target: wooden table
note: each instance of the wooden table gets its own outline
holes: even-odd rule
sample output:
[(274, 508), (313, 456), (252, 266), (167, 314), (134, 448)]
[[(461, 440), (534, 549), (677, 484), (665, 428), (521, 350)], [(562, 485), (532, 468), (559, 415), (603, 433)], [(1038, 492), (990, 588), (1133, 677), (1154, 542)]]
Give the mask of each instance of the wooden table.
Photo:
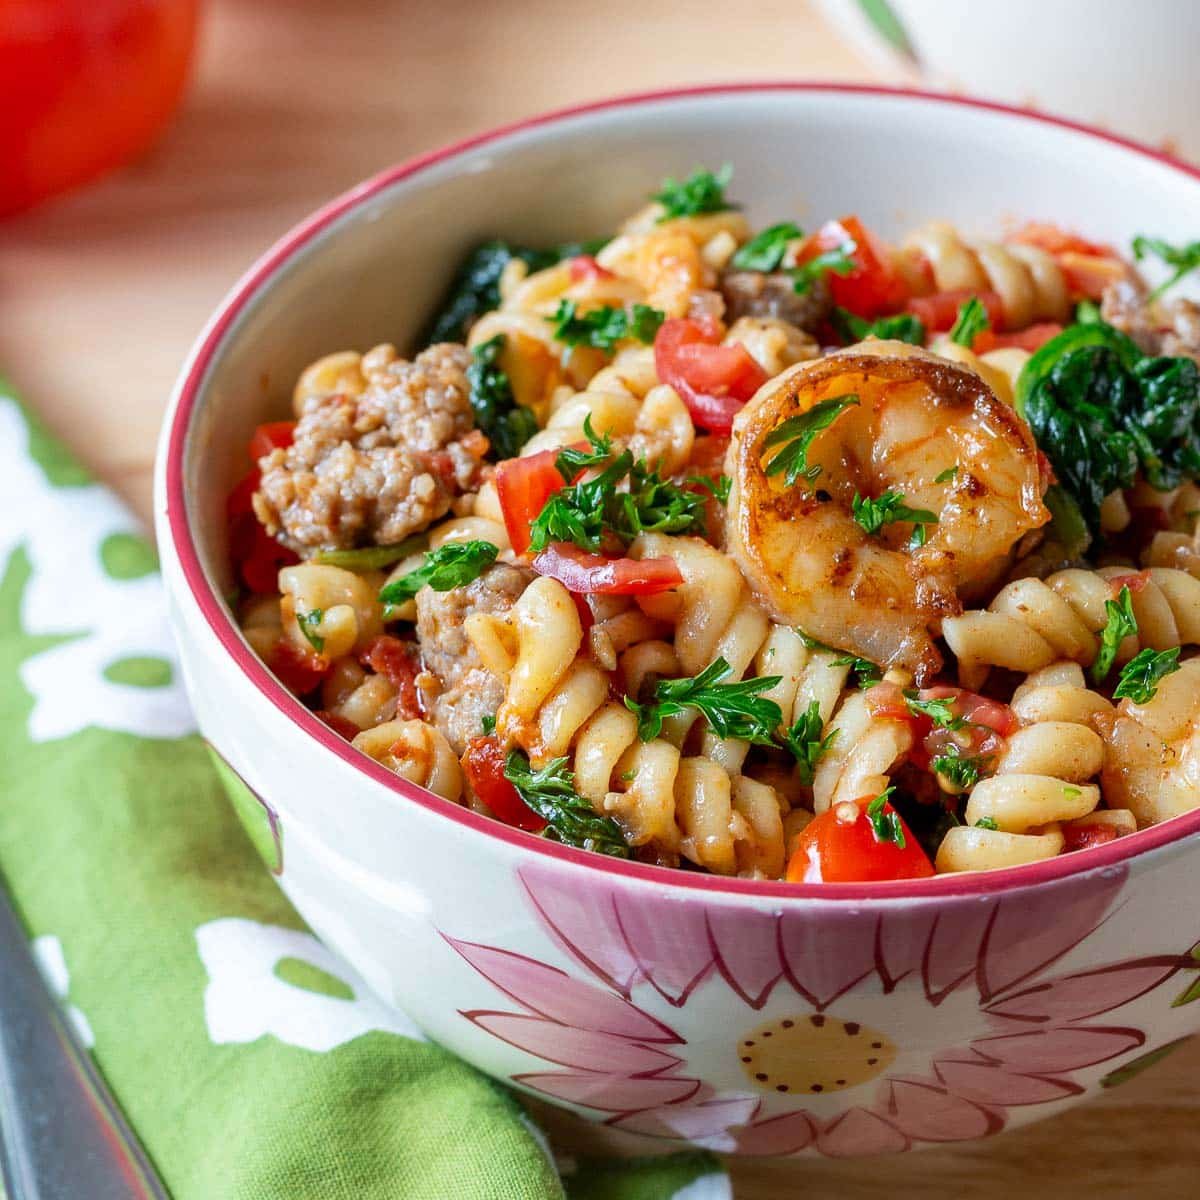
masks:
[[(684, 82), (779, 77), (869, 78), (869, 68), (834, 40), (808, 5), (797, 0), (752, 0), (723, 8), (674, 0), (563, 0), (396, 2), (370, 0), (229, 0), (214, 4), (190, 98), (169, 137), (144, 162), (80, 194), (0, 227), (0, 365), (57, 433), (144, 516), (149, 515), (151, 464), (161, 412), (186, 349), (223, 293), (256, 254), (317, 203), (392, 162), (459, 136), (547, 108), (615, 93)], [(999, 1197), (1182, 1198), (1200, 1192), (1200, 1043), (1090, 1106), (976, 1149), (932, 1151), (884, 1161), (733, 1165), (738, 1200), (800, 1195), (822, 1197)], [(564, 1142), (586, 1146), (593, 1136), (555, 1121)]]

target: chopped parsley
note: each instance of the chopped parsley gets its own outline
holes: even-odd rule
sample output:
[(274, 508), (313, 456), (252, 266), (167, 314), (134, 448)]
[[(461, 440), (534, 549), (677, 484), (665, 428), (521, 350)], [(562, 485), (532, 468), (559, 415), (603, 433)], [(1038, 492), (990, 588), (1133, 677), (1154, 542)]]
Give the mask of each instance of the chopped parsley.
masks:
[(938, 474), (934, 479), (933, 483), (945, 483), (953, 481), (956, 477), (959, 469), (957, 463)]
[(850, 274), (857, 265), (852, 257), (857, 249), (857, 244), (850, 238), (840, 246), (822, 253), (790, 270), (795, 292), (802, 294), (807, 293), (815, 282), (826, 271), (842, 276)]
[(790, 750), (797, 762), (797, 775), (802, 784), (809, 786), (813, 783), (815, 767), (822, 756), (826, 753), (837, 737), (838, 731), (834, 730), (822, 739), (824, 724), (821, 717), (819, 701), (814, 700), (795, 722), (782, 732), (782, 742)]
[(848, 666), (855, 675), (857, 686), (861, 689), (869, 688), (882, 680), (882, 670), (875, 664), (863, 658), (835, 649), (806, 634), (803, 630), (797, 629), (797, 633), (808, 649), (837, 655), (830, 665), (835, 667)]
[(1098, 684), (1104, 680), (1111, 670), (1120, 646), (1125, 638), (1138, 633), (1138, 624), (1132, 608), (1132, 596), (1128, 586), (1123, 586), (1116, 600), (1105, 601), (1106, 623), (1101, 633), (1100, 648), (1092, 667), (1092, 679)]
[[(645, 531), (678, 534), (705, 531), (705, 496), (665, 480), (626, 450), (611, 458), (611, 438), (595, 434), (588, 418), (583, 429), (592, 448), (588, 451), (569, 449), (560, 452), (556, 460), (559, 472), (570, 485), (553, 493), (531, 525), (531, 550), (539, 552), (552, 542), (570, 542), (590, 552), (599, 551), (606, 533), (612, 533), (628, 544)], [(581, 471), (607, 463), (593, 478), (571, 484)]]
[(803, 236), (803, 231), (793, 222), (784, 222), (766, 228), (739, 249), (732, 258), (730, 264), (733, 269), (768, 273), (775, 271), (780, 267), (790, 242)]
[(480, 539), (464, 542), (452, 542), (425, 553), (423, 564), (415, 570), (387, 583), (379, 594), (380, 601), (386, 605), (400, 605), (415, 595), (426, 584), (441, 593), (471, 583), (496, 560), (498, 549), (494, 544)]
[(573, 773), (568, 769), (566, 757), (554, 758), (535, 771), (528, 758), (522, 751), (513, 749), (507, 756), (504, 775), (527, 805), (548, 823), (542, 836), (572, 846), (619, 858), (630, 858), (630, 849), (615, 821), (596, 812), (588, 802), (575, 791)]
[(867, 534), (876, 535), (884, 525), (907, 521), (913, 522), (915, 526), (910, 544), (916, 546), (925, 544), (927, 526), (938, 523), (938, 516), (929, 510), (915, 509), (905, 505), (903, 493), (888, 491), (874, 499), (865, 498), (856, 492), (852, 501), (852, 516)]
[(904, 697), (906, 705), (911, 713), (926, 717), (936, 726), (952, 731), (957, 731), (967, 727), (971, 723), (954, 713), (951, 699), (946, 698), (932, 699), (922, 699), (912, 692), (905, 692)]
[(496, 716), (493, 714), (484, 714), (481, 718), (481, 726), (483, 735), (488, 736), (494, 734), (496, 727)]
[(627, 695), (624, 705), (638, 717), (638, 734), (643, 743), (658, 736), (665, 718), (682, 712), (690, 706), (698, 709), (714, 732), (721, 738), (733, 738), (760, 745), (774, 745), (773, 734), (782, 721), (782, 711), (775, 701), (762, 697), (759, 693), (769, 690), (781, 681), (781, 676), (758, 677), (725, 684), (720, 682), (733, 670), (725, 658), (719, 657), (696, 677), (658, 681), (652, 702), (640, 704)]
[(1063, 791), (1064, 796), (1068, 798), (1078, 797), (1081, 793), (1081, 789), (1074, 786), (1064, 786)]
[(976, 336), (990, 327), (990, 319), (987, 311), (977, 296), (971, 296), (959, 309), (956, 320), (949, 333), (950, 340), (968, 349), (972, 347)]
[(1162, 260), (1165, 265), (1173, 269), (1173, 273), (1149, 294), (1148, 299), (1152, 301), (1157, 299), (1189, 273), (1200, 266), (1200, 240), (1180, 245), (1174, 245), (1162, 239), (1139, 235), (1133, 239), (1132, 247), (1135, 258), (1139, 262), (1151, 254)]
[(786, 487), (794, 486), (801, 477), (811, 482), (819, 476), (821, 468), (807, 463), (807, 453), (814, 439), (848, 408), (859, 404), (859, 397), (854, 393), (823, 399), (807, 411), (786, 420), (764, 438), (762, 446), (764, 452), (776, 446), (782, 447), (766, 465), (765, 472), (767, 476), (783, 473)]
[(723, 474), (714, 478), (707, 475), (688, 476), (687, 482), (697, 485), (707, 490), (719, 504), (726, 505), (728, 502), (732, 485), (732, 478)]
[(1102, 321), (1101, 310), (1095, 302), (1089, 299), (1081, 299), (1075, 307), (1074, 316), (1075, 323), (1082, 324), (1094, 324)]
[(1180, 669), (1179, 657), (1181, 648), (1177, 647), (1158, 652), (1146, 647), (1142, 650), (1122, 668), (1117, 685), (1113, 693), (1113, 700), (1127, 698), (1138, 704), (1146, 704), (1155, 697), (1158, 683), (1164, 678)]
[(317, 631), (324, 616), (324, 609), (316, 608), (302, 614), (297, 614), (297, 623), (304, 636), (317, 654), (324, 653), (325, 640)]
[(880, 843), (892, 843), (899, 849), (905, 849), (906, 841), (903, 827), (899, 815), (888, 803), (889, 796), (895, 791), (895, 787), (889, 787), (868, 803), (866, 813), (876, 839)]
[(553, 316), (545, 318), (554, 325), (554, 338), (570, 346), (584, 345), (610, 352), (621, 339), (632, 338), (644, 344), (652, 343), (666, 316), (662, 311), (637, 302), (628, 308), (604, 305), (579, 314), (575, 300), (561, 299)]
[(975, 822), (975, 828), (983, 829), (989, 831), (998, 831), (999, 827), (995, 819), (989, 816), (985, 816)]
[(847, 343), (860, 342), (871, 336), (883, 340), (897, 340), (918, 346), (925, 345), (926, 331), (921, 320), (913, 314), (903, 313), (879, 318), (872, 323), (842, 307), (834, 307), (830, 319), (840, 338)]
[(538, 426), (534, 413), (516, 402), (510, 381), (498, 362), (506, 341), (504, 334), (498, 334), (472, 349), (472, 360), (466, 371), (469, 390), (469, 400), (477, 426), (488, 438), (495, 456), (500, 460), (516, 457), (525, 443), (537, 432)]
[(733, 205), (727, 202), (724, 193), (732, 179), (733, 173), (732, 165), (726, 163), (715, 173), (699, 167), (685, 180), (678, 181), (670, 177), (664, 180), (660, 191), (651, 197), (663, 207), (663, 213), (658, 219), (659, 223), (675, 218), (706, 214), (729, 210)]
[(963, 756), (956, 746), (947, 747), (947, 753), (934, 757), (931, 762), (932, 770), (947, 783), (955, 792), (962, 793), (968, 792), (975, 784), (990, 764), (990, 756)]

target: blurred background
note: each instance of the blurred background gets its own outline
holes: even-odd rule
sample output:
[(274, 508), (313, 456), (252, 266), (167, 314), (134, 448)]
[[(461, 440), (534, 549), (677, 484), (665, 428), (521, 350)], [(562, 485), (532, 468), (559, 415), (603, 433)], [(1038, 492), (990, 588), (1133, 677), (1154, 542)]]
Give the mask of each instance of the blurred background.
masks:
[[(1015, 0), (987, 9), (927, 0), (744, 0), (723, 11), (678, 0), (476, 0), (0, 0), (0, 368), (85, 462), (147, 516), (154, 442), (163, 406), (188, 347), (225, 290), (266, 246), (314, 206), (391, 163), (446, 142), (536, 112), (627, 91), (716, 80), (790, 78), (932, 82), (1116, 122), (1154, 141), (1174, 136), (1152, 95), (1174, 87), (1178, 111), (1198, 112), (1194, 63), (1200, 44), (1200, 4), (1162, 0), (1136, 7), (1114, 0)], [(47, 201), (38, 200), (128, 158), (132, 162)], [(1083, 56), (1074, 72), (1060, 70), (1064, 45)], [(1187, 67), (1181, 84), (1174, 59)]]

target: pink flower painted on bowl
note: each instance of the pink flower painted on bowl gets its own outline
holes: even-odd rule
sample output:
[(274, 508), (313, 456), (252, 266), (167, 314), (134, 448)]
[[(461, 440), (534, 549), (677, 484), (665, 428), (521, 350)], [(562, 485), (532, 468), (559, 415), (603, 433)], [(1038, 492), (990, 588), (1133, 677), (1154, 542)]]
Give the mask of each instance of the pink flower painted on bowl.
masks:
[[(513, 1082), (557, 1100), (597, 1111), (611, 1124), (638, 1133), (680, 1139), (739, 1154), (788, 1155), (811, 1149), (832, 1157), (900, 1152), (917, 1144), (962, 1141), (988, 1136), (1004, 1128), (1010, 1109), (1058, 1102), (1084, 1091), (1075, 1073), (1123, 1057), (1146, 1042), (1141, 1030), (1101, 1019), (1196, 963), (1184, 954), (1131, 958), (1084, 971), (1054, 971), (1055, 964), (1103, 925), (1125, 880), (1120, 874), (1069, 881), (1040, 903), (1026, 894), (965, 903), (889, 907), (869, 922), (853, 906), (829, 905), (774, 913), (674, 897), (656, 897), (606, 880), (581, 891), (552, 868), (533, 865), (520, 873), (528, 898), (553, 939), (589, 973), (586, 981), (525, 955), (446, 937), (459, 954), (524, 1011), (474, 1010), (462, 1014), (490, 1035), (553, 1064), (553, 1069), (512, 1075)], [(650, 1009), (705, 1004), (714, 989), (733, 996), (747, 1020), (696, 1047)], [(899, 989), (918, 995), (923, 1011), (940, 1010), (945, 1023), (916, 1038), (903, 1028), (889, 1033), (888, 1016), (912, 1007), (908, 996), (885, 1000)]]

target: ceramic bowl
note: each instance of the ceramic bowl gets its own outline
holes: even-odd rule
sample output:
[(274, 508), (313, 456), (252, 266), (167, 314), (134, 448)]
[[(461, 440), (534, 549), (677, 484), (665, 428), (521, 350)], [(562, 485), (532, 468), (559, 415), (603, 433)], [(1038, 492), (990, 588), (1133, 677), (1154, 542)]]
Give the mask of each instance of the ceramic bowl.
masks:
[(537, 119), (431, 154), (365, 182), (286, 235), (238, 284), (202, 334), (178, 385), (162, 438), (156, 502), (162, 559), (188, 687), (202, 731), (227, 765), (234, 799), (286, 892), (316, 933), (435, 1040), (498, 1079), (620, 1128), (747, 1154), (870, 1155), (986, 1137), (1076, 1104), (1200, 1026), (1199, 922), (1192, 901), (1200, 811), (1091, 851), (999, 872), (887, 885), (796, 886), (669, 871), (569, 850), (481, 817), (401, 781), (333, 735), (271, 677), (243, 641), (223, 599), (229, 583), (222, 519), (224, 495), (247, 466), (243, 448), (255, 423), (286, 413), (291, 384), (305, 363), (334, 349), (409, 342), (432, 309), (466, 248), (492, 235), (540, 245), (610, 231), (665, 175), (729, 161), (753, 222), (857, 212), (887, 235), (935, 215), (982, 233), (1017, 215), (1059, 219), (1119, 245), (1143, 227), (1172, 240), (1194, 236), (1200, 175), (1124, 141), (1000, 107), (912, 93), (817, 85), (710, 88), (624, 99)]

